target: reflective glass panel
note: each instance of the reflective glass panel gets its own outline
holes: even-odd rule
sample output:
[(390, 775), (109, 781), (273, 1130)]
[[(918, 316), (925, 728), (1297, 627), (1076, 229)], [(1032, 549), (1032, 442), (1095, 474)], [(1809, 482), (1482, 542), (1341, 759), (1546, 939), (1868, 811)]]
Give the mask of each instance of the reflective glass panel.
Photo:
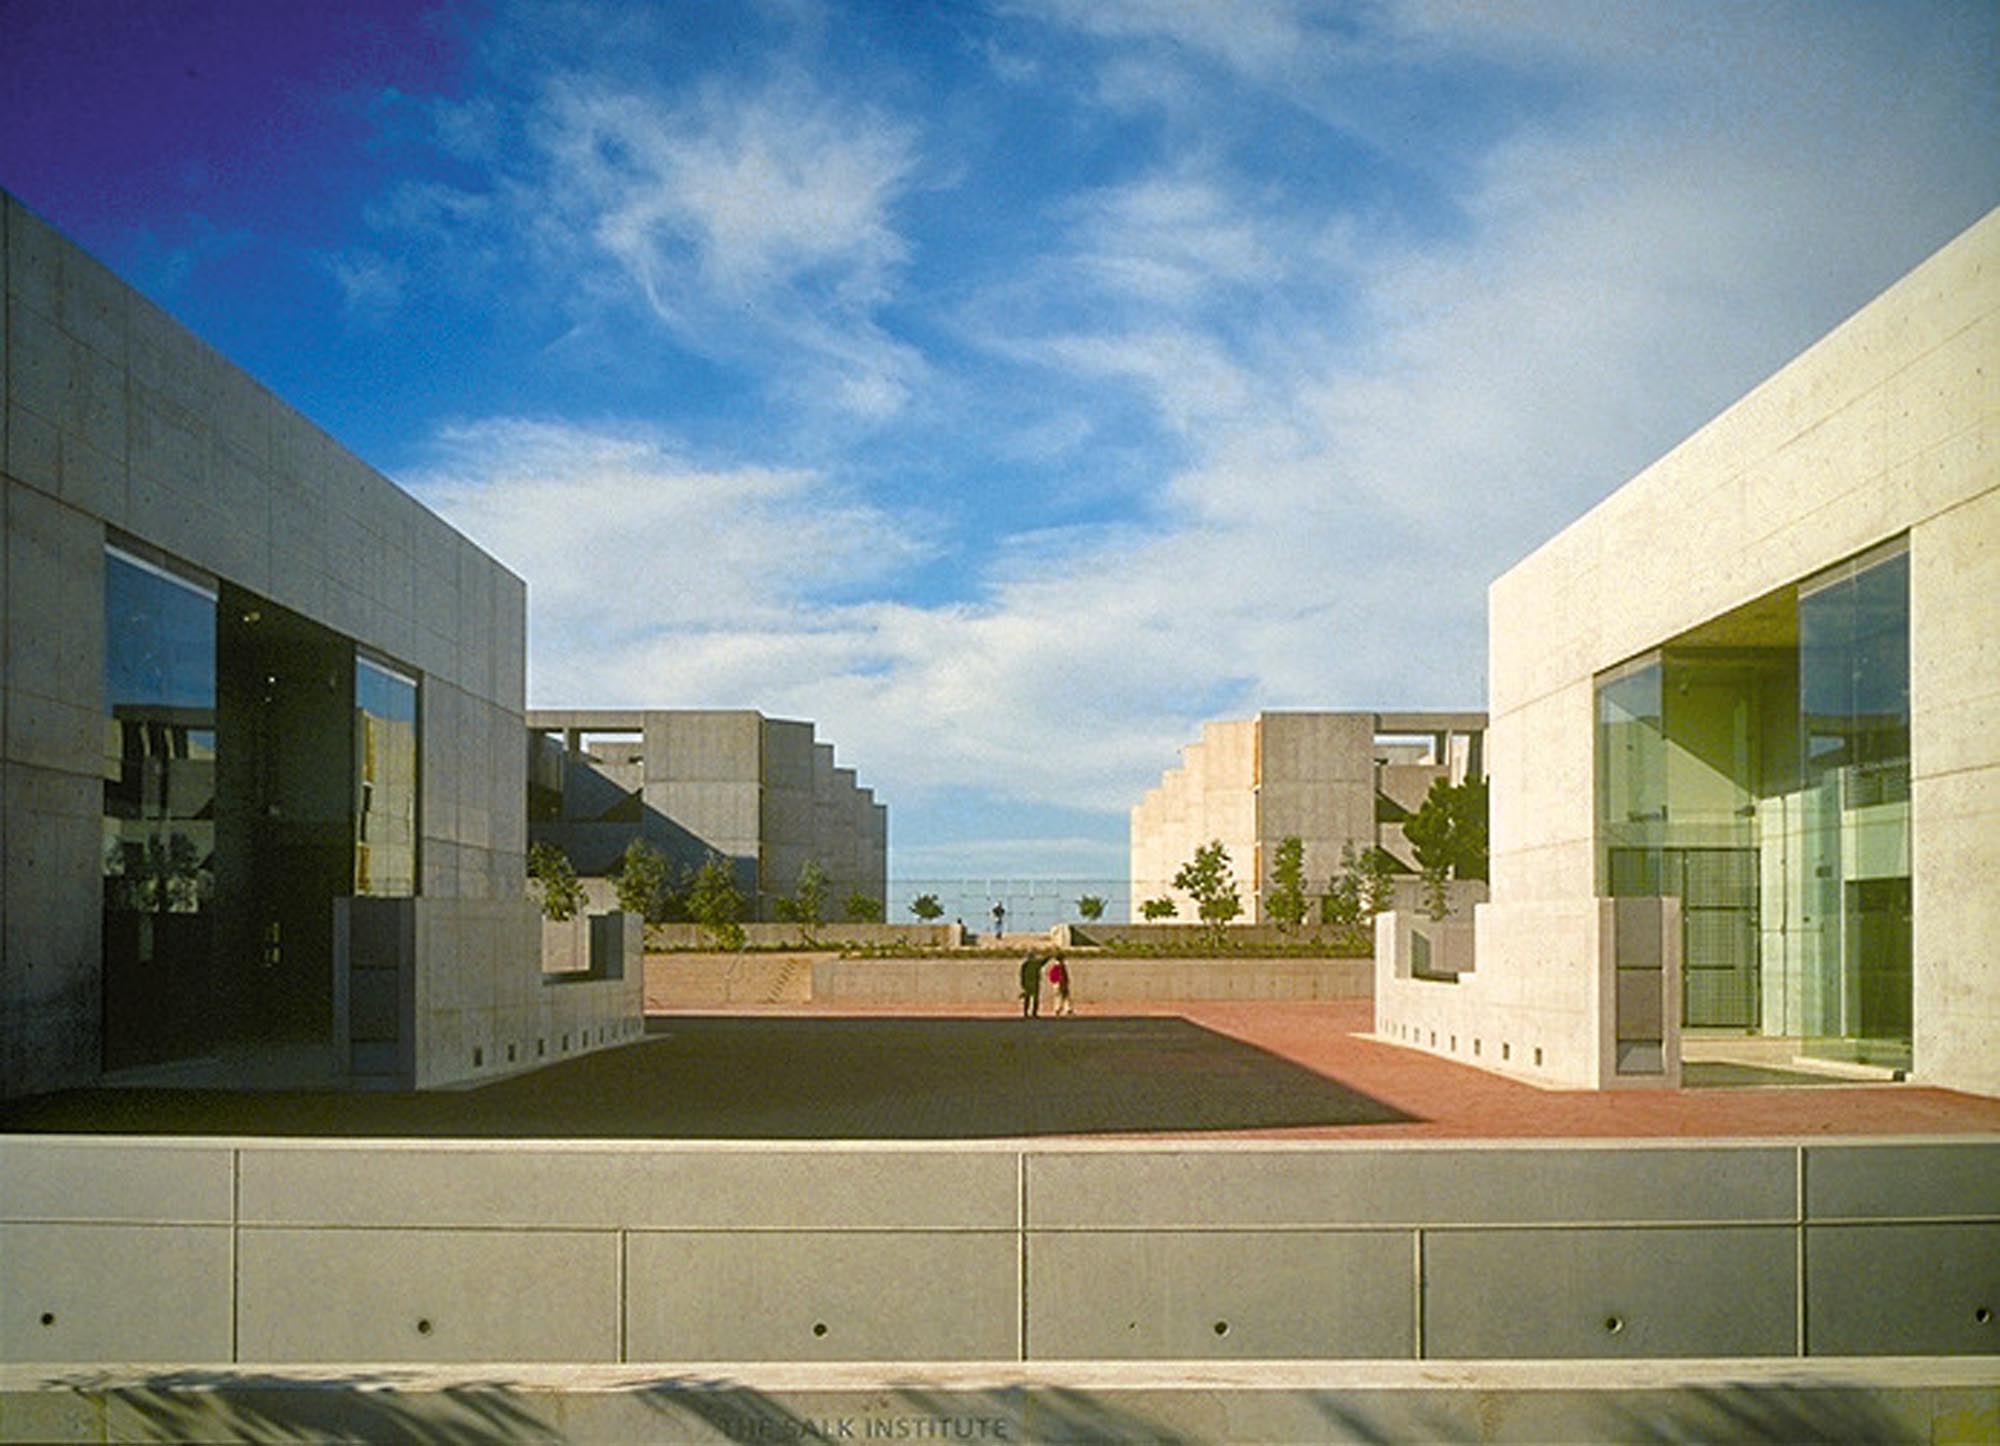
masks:
[(354, 891), (358, 895), (407, 896), (416, 893), (418, 780), (417, 775), (418, 686), (415, 680), (357, 652), (355, 671), (356, 777)]
[(102, 849), (104, 929), (104, 1058), (107, 1069), (171, 1058), (200, 1048), (206, 1036), (216, 874), (216, 604), (214, 591), (136, 556), (107, 549)]
[(1910, 768), (1908, 558), (1904, 552), (1868, 566), (1848, 566), (1802, 587), (1799, 605), (1800, 709), (1802, 777), (1798, 914), (1801, 921), (1808, 1051), (1833, 1057), (1902, 1066), (1909, 1064), (1911, 976), (1909, 825)]

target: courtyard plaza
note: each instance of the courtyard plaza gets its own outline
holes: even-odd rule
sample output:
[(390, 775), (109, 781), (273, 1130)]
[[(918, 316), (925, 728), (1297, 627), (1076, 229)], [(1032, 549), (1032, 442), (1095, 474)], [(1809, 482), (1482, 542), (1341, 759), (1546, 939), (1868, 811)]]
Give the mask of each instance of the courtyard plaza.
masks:
[(449, 1091), (233, 1091), (161, 1086), (81, 1089), (30, 1096), (0, 1105), (0, 1132), (35, 1133), (558, 1139), (931, 1140), (1029, 1138), (1219, 1139), (1376, 1142), (1497, 1139), (1822, 1138), (2000, 1134), (2000, 1100), (1899, 1082), (1857, 1082), (1743, 1064), (1692, 1064), (1682, 1091), (1555, 1090), (1373, 1040), (1370, 1001), (1123, 1003), (1092, 1010), (1085, 985), (1078, 1016), (1022, 1020), (1014, 1000), (967, 1007), (784, 1005), (715, 1012), (649, 1012), (645, 1037), (626, 1046)]

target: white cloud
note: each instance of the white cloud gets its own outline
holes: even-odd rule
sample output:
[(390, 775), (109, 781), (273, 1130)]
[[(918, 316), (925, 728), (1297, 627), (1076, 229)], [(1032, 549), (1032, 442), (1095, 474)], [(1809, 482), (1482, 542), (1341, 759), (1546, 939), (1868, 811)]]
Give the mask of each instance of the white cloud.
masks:
[[(595, 429), (553, 422), (501, 418), (454, 426), (439, 436), (436, 463), (409, 479), (417, 494), (529, 581), (538, 637), (537, 673), (581, 682), (604, 651), (663, 636), (701, 635), (720, 629), (748, 637), (764, 627), (798, 627), (822, 597), (866, 586), (925, 553), (913, 532), (809, 470), (750, 466), (707, 467), (688, 461), (664, 440), (641, 429)], [(606, 673), (596, 688), (623, 686), (620, 674)]]
[(725, 359), (794, 354), (806, 373), (793, 379), (807, 396), (868, 417), (886, 417), (901, 409), (923, 367), (917, 352), (889, 336), (874, 319), (908, 250), (890, 218), (918, 160), (911, 129), (867, 111), (840, 106), (797, 79), (744, 95), (715, 86), (682, 103), (573, 76), (550, 86), (530, 130), (543, 165), (529, 191), (617, 265), (684, 345)]
[(371, 251), (357, 250), (329, 256), (326, 260), (326, 268), (341, 290), (348, 314), (372, 321), (383, 321), (400, 306), (408, 276), (406, 264)]

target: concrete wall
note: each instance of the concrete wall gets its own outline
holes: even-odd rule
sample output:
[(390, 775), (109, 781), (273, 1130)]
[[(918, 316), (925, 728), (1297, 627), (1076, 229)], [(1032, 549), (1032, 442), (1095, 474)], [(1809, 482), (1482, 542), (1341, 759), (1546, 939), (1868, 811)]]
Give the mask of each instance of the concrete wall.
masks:
[[(1680, 924), (1677, 900), (1593, 898), (1496, 910), (1482, 904), (1470, 920), (1434, 921), (1399, 911), (1377, 916), (1374, 969), (1375, 1033), (1382, 1040), (1546, 1084), (1585, 1088), (1679, 1087)], [(1592, 961), (1588, 974), (1571, 976), (1567, 991), (1559, 995), (1534, 987), (1529, 971), (1491, 968), (1488, 961), (1523, 957)], [(1418, 934), (1430, 939), (1431, 977), (1419, 968)]]
[(2000, 1286), (2000, 1144), (1600, 1144), (1474, 1148), (1229, 1145), (836, 1147), (46, 1139), (0, 1139), (0, 1362), (160, 1364), (478, 1362), (1539, 1360), (1993, 1355)]
[[(1977, 882), (2000, 874), (2000, 577), (2000, 471), (1994, 460), (2000, 401), (2000, 213), (1993, 213), (1492, 585), (1490, 638), (1493, 903), (1482, 917), (1481, 980), (1539, 1008), (1575, 1015), (1586, 1006), (1593, 960), (1580, 934), (1561, 945), (1534, 925), (1540, 910), (1578, 911), (1594, 892), (1593, 677), (1697, 625), (1907, 530), (1910, 547), (1915, 1076), (1939, 1085), (2000, 1094), (2000, 956), (1983, 942), (2000, 935), (2000, 893)], [(1598, 1026), (1577, 1016), (1562, 1031), (1587, 1039)]]
[[(1167, 772), (1131, 811), (1129, 857), (1133, 917), (1144, 900), (1164, 896), (1174, 899), (1184, 920), (1197, 916), (1193, 903), (1170, 883), (1197, 848), (1219, 838), (1228, 851), (1247, 923), (1264, 919), (1263, 892), (1270, 887), (1277, 844), (1294, 834), (1304, 843), (1304, 872), (1309, 895), (1321, 892), (1339, 867), (1343, 848), (1387, 847), (1409, 862), (1400, 826), (1376, 822), (1378, 784), (1393, 797), (1421, 799), (1434, 777), (1461, 777), (1485, 718), (1477, 714), (1333, 712), (1261, 712), (1252, 719), (1204, 723), (1201, 739), (1183, 749), (1181, 766)], [(1404, 749), (1376, 745), (1381, 732), (1435, 733), (1443, 744), (1436, 764), (1398, 762), (1378, 768), (1379, 757), (1400, 758)]]
[[(793, 894), (806, 861), (817, 861), (827, 877), (827, 913), (836, 915), (855, 891), (887, 903), (887, 811), (849, 768), (836, 766), (832, 745), (816, 741), (811, 722), (765, 718), (753, 710), (655, 710), (537, 709), (527, 719), (535, 732), (639, 732), (637, 776), (645, 814), (644, 824), (560, 822), (534, 825), (534, 835), (563, 847), (586, 868), (608, 863), (641, 830), (682, 870), (697, 867), (710, 850), (731, 859), (749, 920), (774, 919), (776, 900)], [(599, 773), (625, 775), (615, 766)]]
[[(830, 953), (650, 955), (646, 961), (646, 1007), (650, 1010), (707, 1009), (766, 1004), (823, 1004), (1011, 1007), (1019, 996), (1019, 955), (971, 953), (955, 957), (844, 959)], [(1068, 956), (1076, 1004), (1085, 1010), (1138, 1001), (1355, 999), (1369, 995), (1373, 965), (1366, 959), (1243, 958), (1237, 959), (1116, 958), (1072, 955)]]
[(6, 307), (0, 347), (5, 397), (0, 409), (0, 618), (6, 659), (0, 682), (0, 916), (0, 1095), (85, 1083), (99, 1071), (104, 614), (103, 547), (110, 527), (280, 604), (398, 661), (421, 680), (420, 890), (430, 899), (515, 900), (523, 890), (525, 758), (521, 746), (526, 592), (517, 578), (9, 197), (0, 194), (0, 291)]

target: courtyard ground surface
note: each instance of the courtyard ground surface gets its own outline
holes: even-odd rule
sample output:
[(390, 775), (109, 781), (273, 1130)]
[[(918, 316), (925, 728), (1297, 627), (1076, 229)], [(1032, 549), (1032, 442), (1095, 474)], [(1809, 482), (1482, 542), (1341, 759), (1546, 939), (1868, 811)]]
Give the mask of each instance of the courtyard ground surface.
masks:
[(1024, 1021), (1006, 1006), (952, 1010), (773, 1007), (722, 1014), (653, 1014), (644, 1040), (467, 1089), (419, 1093), (90, 1088), (0, 1104), (0, 1132), (649, 1139), (734, 1139), (1217, 1138), (1342, 1141), (1547, 1138), (1784, 1137), (2000, 1133), (2000, 1101), (1908, 1084), (1822, 1084), (1604, 1093), (1545, 1089), (1369, 1038), (1372, 1005), (1355, 1000), (1317, 1003), (1223, 1002), (1119, 1006), (1117, 1011)]

